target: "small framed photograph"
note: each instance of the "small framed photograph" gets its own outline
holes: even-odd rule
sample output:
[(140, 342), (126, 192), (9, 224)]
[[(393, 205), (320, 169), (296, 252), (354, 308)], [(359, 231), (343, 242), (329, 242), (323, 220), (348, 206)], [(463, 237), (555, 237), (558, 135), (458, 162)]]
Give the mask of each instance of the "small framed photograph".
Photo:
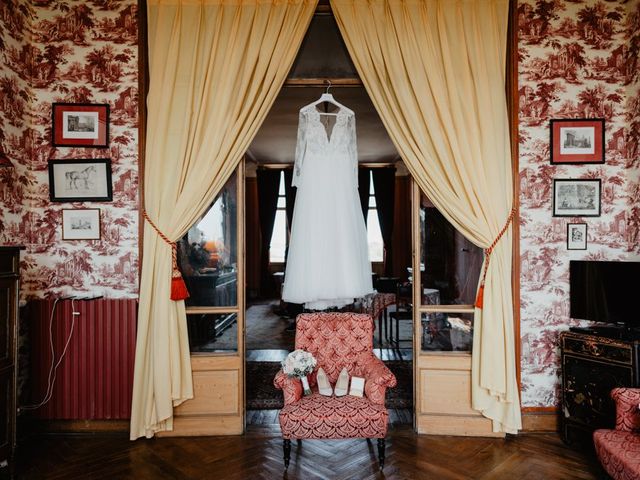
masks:
[(110, 108), (108, 104), (57, 103), (52, 104), (52, 145), (58, 147), (84, 147), (105, 148), (109, 147), (109, 118)]
[(569, 223), (567, 226), (567, 250), (587, 250), (587, 224), (583, 223)]
[(101, 236), (100, 219), (100, 209), (62, 209), (62, 240), (99, 240)]
[(112, 201), (112, 188), (111, 163), (109, 159), (80, 159), (76, 160), (49, 160), (49, 180), (50, 198), (52, 202), (108, 201)]
[(553, 206), (553, 216), (559, 217), (563, 216), (576, 217), (596, 217), (600, 216), (601, 201), (601, 179), (554, 179), (553, 188), (554, 193)]
[(605, 163), (605, 153), (604, 146), (605, 132), (604, 119), (551, 119), (550, 124), (551, 146), (551, 164), (600, 164)]

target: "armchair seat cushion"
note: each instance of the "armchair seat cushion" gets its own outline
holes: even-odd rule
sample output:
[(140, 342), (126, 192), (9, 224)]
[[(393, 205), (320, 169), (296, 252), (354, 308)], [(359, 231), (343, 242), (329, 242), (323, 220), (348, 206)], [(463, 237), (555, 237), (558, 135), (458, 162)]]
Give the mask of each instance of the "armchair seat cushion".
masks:
[(595, 448), (599, 459), (603, 467), (612, 478), (616, 480), (631, 480), (640, 478), (640, 435), (634, 432), (615, 430), (596, 430), (593, 435)]
[(373, 403), (365, 397), (346, 396), (342, 397), (327, 397), (315, 393), (311, 395), (303, 397), (298, 401), (285, 406), (280, 412), (279, 419), (283, 437), (287, 439), (334, 439), (357, 438), (382, 438), (386, 436), (388, 421), (388, 413), (384, 405)]

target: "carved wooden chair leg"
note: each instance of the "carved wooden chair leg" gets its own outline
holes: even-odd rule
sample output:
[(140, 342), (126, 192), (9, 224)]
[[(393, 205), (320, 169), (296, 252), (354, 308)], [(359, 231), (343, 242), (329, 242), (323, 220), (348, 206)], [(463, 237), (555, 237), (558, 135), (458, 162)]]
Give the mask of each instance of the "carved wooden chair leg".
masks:
[(385, 459), (385, 438), (379, 438), (377, 441), (378, 450), (379, 468), (381, 471), (384, 467)]
[(289, 439), (284, 439), (283, 442), (283, 447), (284, 459), (285, 469), (287, 469), (289, 465), (290, 461), (291, 445), (291, 440)]

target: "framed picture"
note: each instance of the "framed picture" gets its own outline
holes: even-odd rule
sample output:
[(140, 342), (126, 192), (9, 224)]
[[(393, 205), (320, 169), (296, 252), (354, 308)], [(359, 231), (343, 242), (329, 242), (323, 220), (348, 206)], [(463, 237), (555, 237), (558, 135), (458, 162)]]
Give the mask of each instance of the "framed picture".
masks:
[(101, 235), (100, 220), (100, 209), (62, 209), (62, 240), (99, 240)]
[(53, 103), (52, 110), (52, 145), (58, 147), (84, 147), (107, 148), (109, 144), (109, 118), (110, 108), (108, 104), (57, 103)]
[(551, 119), (550, 124), (551, 146), (551, 164), (598, 164), (605, 163), (604, 140), (605, 134), (604, 119)]
[(559, 217), (564, 216), (577, 217), (575, 216), (592, 217), (600, 216), (601, 198), (601, 179), (554, 179), (553, 188), (554, 193), (553, 204), (553, 216)]
[(111, 163), (109, 159), (79, 159), (77, 160), (49, 160), (49, 180), (50, 198), (52, 202), (106, 201), (112, 201)]
[(567, 226), (567, 250), (587, 250), (587, 224), (583, 223), (569, 223)]

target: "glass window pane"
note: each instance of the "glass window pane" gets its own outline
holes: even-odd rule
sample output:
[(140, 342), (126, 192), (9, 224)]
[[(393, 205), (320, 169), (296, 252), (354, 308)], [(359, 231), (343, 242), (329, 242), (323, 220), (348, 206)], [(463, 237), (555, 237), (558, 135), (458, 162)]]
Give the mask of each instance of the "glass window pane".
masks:
[(369, 249), (370, 259), (371, 262), (382, 262), (384, 258), (384, 245), (378, 218), (377, 211), (369, 209), (368, 213), (367, 222), (367, 232)]
[(179, 243), (179, 262), (190, 296), (186, 301), (186, 306), (237, 306), (237, 180), (235, 172), (204, 216), (193, 225)]
[(421, 345), (422, 351), (458, 351), (471, 352), (473, 339), (473, 314), (469, 313), (423, 313), (421, 317), (422, 332)]
[(280, 172), (280, 178), (278, 194), (280, 198), (285, 196), (285, 188), (284, 171)]
[(369, 198), (369, 202), (368, 204), (369, 208), (376, 208), (377, 204), (376, 206), (375, 196), (371, 195)]
[(433, 298), (437, 297), (440, 304), (446, 305), (457, 304), (469, 305), (474, 303), (483, 259), (483, 251), (460, 234), (453, 226), (431, 203), (423, 194), (421, 201), (420, 217), (421, 259), (421, 270), (422, 290), (431, 292), (428, 297), (432, 300), (425, 304), (433, 304)]
[(187, 323), (190, 349), (191, 353), (203, 353), (237, 351), (238, 340), (237, 337), (237, 314), (233, 313), (225, 314), (187, 314)]
[(278, 197), (277, 204), (277, 208), (280, 209), (285, 209), (286, 207), (286, 201), (285, 197)]
[(272, 236), (270, 246), (270, 263), (282, 263), (285, 261), (286, 239), (286, 214), (284, 210), (278, 210), (276, 214)]

